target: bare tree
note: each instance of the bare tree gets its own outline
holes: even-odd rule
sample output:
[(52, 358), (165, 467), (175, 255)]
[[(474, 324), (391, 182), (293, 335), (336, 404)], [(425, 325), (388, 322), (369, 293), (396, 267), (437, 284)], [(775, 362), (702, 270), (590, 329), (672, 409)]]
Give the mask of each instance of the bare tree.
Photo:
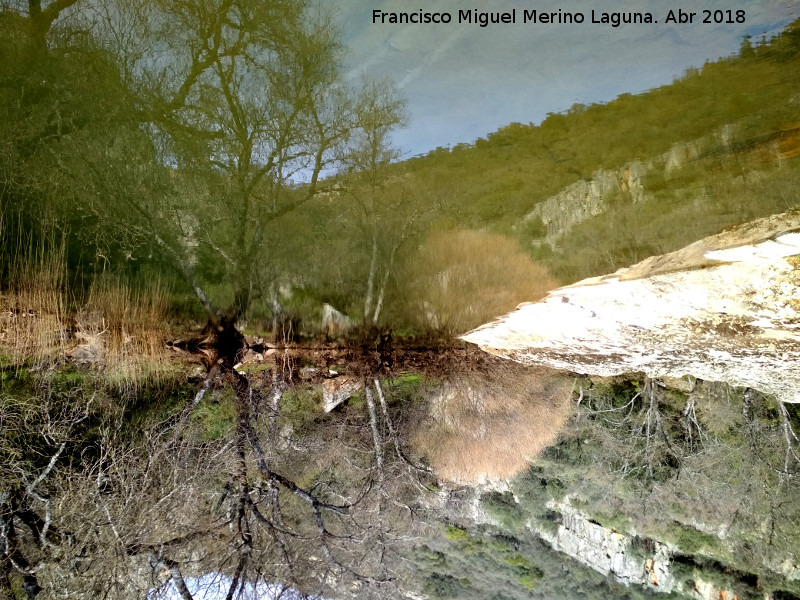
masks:
[[(51, 423), (51, 432), (39, 437), (46, 449), (34, 464), (8, 438), (3, 456), (18, 456), (0, 498), (0, 557), (13, 579), (25, 585), (30, 597), (68, 595), (90, 597), (143, 597), (149, 590), (173, 588), (182, 598), (189, 598), (201, 575), (206, 585), (224, 586), (224, 596), (234, 598), (253, 585), (282, 584), (312, 596), (342, 594), (350, 590), (360, 597), (388, 597), (403, 571), (399, 554), (402, 544), (412, 542), (425, 513), (418, 501), (427, 470), (410, 464), (398, 438), (389, 441), (386, 431), (399, 436), (380, 383), (374, 384), (384, 401), (373, 403), (374, 424), (360, 411), (337, 413), (327, 425), (302, 434), (292, 434), (290, 413), (285, 413), (281, 402), (288, 383), (280, 362), (256, 384), (241, 374), (230, 375), (228, 384), (243, 388), (230, 399), (236, 412), (231, 434), (205, 442), (202, 422), (176, 414), (165, 422), (151, 420), (131, 428), (122, 411), (99, 413), (88, 396), (83, 411), (56, 408), (61, 404), (35, 408), (36, 422), (20, 414), (18, 422), (34, 430), (42, 423)], [(100, 419), (94, 442), (81, 438), (76, 426)], [(225, 394), (223, 386), (216, 382), (202, 396)]]
[[(598, 394), (590, 390), (586, 394), (581, 390), (581, 409), (592, 418), (602, 421), (603, 429), (599, 432), (610, 436), (608, 443), (618, 456), (616, 467), (618, 474), (638, 479), (648, 486), (663, 480), (674, 470), (679, 468), (684, 456), (684, 451), (673, 417), (666, 414), (662, 406), (661, 396), (663, 392), (655, 379), (646, 376), (636, 392), (627, 397), (607, 392)], [(694, 448), (694, 436), (699, 434), (693, 423), (684, 421), (683, 431), (688, 449)], [(693, 406), (690, 400), (684, 409), (684, 419), (691, 419)]]
[(410, 193), (396, 174), (392, 176), (387, 166), (400, 157), (400, 151), (391, 144), (391, 133), (406, 123), (405, 106), (389, 81), (364, 81), (355, 113), (357, 126), (345, 152), (342, 169), (349, 178), (347, 193), (354, 203), (356, 216), (362, 230), (363, 240), (369, 247), (369, 264), (365, 283), (363, 317), (364, 323), (373, 326), (379, 322), (389, 282), (400, 247), (417, 232), (415, 225), (421, 214), (409, 197)]
[[(31, 598), (42, 588), (86, 595), (130, 596), (171, 583), (184, 599), (191, 597), (187, 577), (212, 571), (230, 577), (227, 598), (239, 596), (245, 582), (285, 582), (318, 594), (347, 581), (382, 587), (393, 581), (384, 537), (390, 504), (383, 505), (389, 464), (365, 464), (363, 446), (341, 460), (352, 472), (343, 483), (313, 473), (305, 483), (292, 479), (290, 466), (305, 452), (282, 438), (278, 422), (283, 394), (291, 377), (276, 363), (270, 380), (257, 384), (234, 368), (247, 346), (236, 325), (253, 300), (269, 262), (268, 233), (277, 221), (314, 195), (320, 176), (348, 155), (343, 148), (366, 124), (358, 120), (365, 102), (377, 112), (390, 95), (378, 95), (363, 103), (341, 78), (339, 36), (329, 17), (304, 0), (263, 3), (251, 0), (119, 2), (113, 3), (33, 2), (20, 14), (33, 25), (31, 36), (57, 24), (63, 8), (81, 8), (75, 17), (94, 46), (106, 50), (128, 109), (125, 129), (108, 128), (103, 135), (84, 137), (80, 152), (59, 164), (60, 175), (87, 191), (80, 199), (86, 213), (159, 255), (180, 273), (206, 311), (210, 324), (208, 372), (201, 387), (177, 416), (133, 434), (116, 434), (124, 422), (104, 421), (99, 439), (78, 456), (74, 448), (64, 457), (66, 438), (52, 436), (37, 464), (19, 463), (10, 490), (2, 489), (2, 562), (24, 581)], [(219, 387), (233, 390), (234, 425), (230, 440), (203, 444), (190, 434), (193, 411)], [(209, 270), (228, 284), (221, 294), (208, 292)], [(119, 163), (130, 150), (142, 158), (116, 172), (107, 166)], [(54, 423), (67, 422), (48, 412)]]

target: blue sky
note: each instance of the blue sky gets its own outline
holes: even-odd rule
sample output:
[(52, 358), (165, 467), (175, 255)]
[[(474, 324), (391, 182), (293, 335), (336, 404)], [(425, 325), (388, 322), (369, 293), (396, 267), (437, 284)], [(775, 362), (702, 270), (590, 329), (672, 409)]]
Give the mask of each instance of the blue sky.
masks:
[[(437, 147), (472, 141), (510, 122), (538, 123), (550, 112), (562, 112), (575, 103), (608, 102), (621, 93), (638, 93), (670, 82), (688, 68), (736, 52), (745, 33), (756, 39), (776, 32), (799, 15), (800, 0), (719, 0), (675, 2), (671, 0), (498, 0), (491, 2), (476, 0), (338, 0), (336, 7), (349, 50), (348, 75), (355, 78), (363, 74), (391, 78), (408, 101), (410, 127), (396, 134), (395, 141), (409, 157)], [(427, 12), (449, 12), (454, 16), (451, 24), (396, 25), (372, 23), (372, 10), (416, 12), (421, 8)], [(517, 10), (517, 23), (481, 26), (457, 23), (458, 10), (501, 11)], [(521, 24), (522, 10), (554, 11), (582, 12), (586, 17), (584, 24)], [(651, 12), (658, 23), (612, 26), (590, 23), (592, 12)], [(745, 23), (702, 24), (702, 10), (745, 10)], [(665, 24), (669, 9), (697, 12), (694, 24)]]

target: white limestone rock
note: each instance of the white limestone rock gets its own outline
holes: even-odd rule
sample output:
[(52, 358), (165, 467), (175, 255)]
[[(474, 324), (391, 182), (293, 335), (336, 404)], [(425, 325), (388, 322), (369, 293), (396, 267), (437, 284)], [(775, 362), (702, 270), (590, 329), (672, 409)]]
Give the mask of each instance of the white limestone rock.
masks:
[(363, 387), (363, 380), (353, 378), (346, 376), (338, 376), (324, 380), (322, 385), (323, 393), (323, 409), (325, 413), (329, 413), (357, 392)]
[(675, 589), (679, 584), (670, 568), (673, 550), (669, 545), (651, 540), (649, 552), (645, 553), (633, 551), (634, 537), (626, 533), (617, 532), (592, 522), (568, 503), (555, 503), (551, 501), (547, 506), (561, 514), (561, 522), (556, 532), (552, 533), (534, 526), (533, 530), (554, 549), (570, 556), (585, 565), (603, 574), (612, 576), (619, 582), (625, 585), (642, 585), (652, 590), (668, 593)]
[(652, 377), (693, 377), (757, 389), (785, 402), (800, 402), (800, 210), (754, 221), (705, 239), (670, 254), (653, 257), (608, 276), (592, 278), (555, 290), (540, 302), (520, 305), (515, 311), (461, 337), (491, 353), (527, 364), (537, 364), (592, 375), (608, 376), (641, 371)]

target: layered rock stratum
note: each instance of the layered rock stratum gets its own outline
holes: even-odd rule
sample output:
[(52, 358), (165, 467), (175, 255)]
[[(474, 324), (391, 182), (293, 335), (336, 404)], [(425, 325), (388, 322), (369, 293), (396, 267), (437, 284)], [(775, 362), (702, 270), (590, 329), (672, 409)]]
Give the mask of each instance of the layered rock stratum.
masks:
[(587, 279), (552, 291), (542, 301), (520, 305), (516, 310), (461, 337), (490, 353), (526, 364), (544, 365), (577, 373), (608, 376), (641, 371), (652, 377), (689, 375), (706, 380), (753, 388), (787, 402), (800, 402), (800, 209), (734, 227), (669, 254), (650, 258), (609, 275)]

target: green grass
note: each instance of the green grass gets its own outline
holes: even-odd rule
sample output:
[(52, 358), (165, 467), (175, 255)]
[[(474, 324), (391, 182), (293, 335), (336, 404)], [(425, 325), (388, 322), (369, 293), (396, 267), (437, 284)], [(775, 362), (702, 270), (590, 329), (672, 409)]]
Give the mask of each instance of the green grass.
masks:
[(517, 531), (525, 526), (527, 516), (522, 508), (518, 505), (511, 492), (500, 493), (498, 492), (490, 492), (481, 496), (481, 503), (489, 516), (499, 521), (504, 528), (510, 531)]
[(448, 525), (445, 530), (445, 536), (449, 541), (454, 542), (464, 542), (470, 540), (470, 534), (465, 530), (453, 525)]
[(691, 555), (698, 554), (708, 554), (713, 555), (718, 554), (722, 548), (722, 544), (718, 537), (714, 535), (702, 532), (694, 528), (683, 525), (676, 525), (676, 530), (673, 536), (676, 545), (684, 552)]
[(521, 567), (525, 569), (530, 569), (534, 567), (533, 563), (521, 554), (517, 553), (502, 559), (507, 564), (516, 567)]
[(542, 570), (534, 569), (525, 572), (516, 576), (516, 580), (524, 587), (529, 590), (533, 590), (539, 583), (543, 576)]
[(198, 430), (200, 440), (206, 442), (224, 439), (230, 435), (234, 427), (236, 414), (234, 393), (232, 389), (226, 388), (216, 393), (206, 396), (193, 412), (191, 420)]
[(609, 514), (602, 512), (592, 514), (595, 521), (596, 521), (604, 527), (612, 530), (618, 533), (627, 533), (631, 528), (631, 520), (626, 514)]
[(319, 387), (308, 385), (302, 385), (293, 387), (285, 392), (280, 402), (279, 423), (287, 423), (299, 431), (311, 426), (317, 420), (324, 417), (322, 410), (322, 391)]
[(261, 373), (265, 371), (269, 371), (272, 367), (269, 363), (263, 362), (257, 362), (239, 366), (237, 370), (242, 373), (249, 374)]

